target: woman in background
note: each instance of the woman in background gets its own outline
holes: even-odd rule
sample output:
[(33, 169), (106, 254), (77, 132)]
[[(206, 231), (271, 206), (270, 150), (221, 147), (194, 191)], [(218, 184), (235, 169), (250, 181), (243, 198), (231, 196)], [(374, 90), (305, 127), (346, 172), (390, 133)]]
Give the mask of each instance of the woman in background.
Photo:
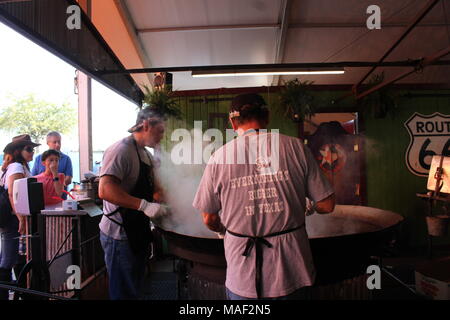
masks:
[[(34, 152), (34, 148), (41, 144), (33, 143), (29, 135), (24, 134), (13, 138), (11, 143), (6, 146), (4, 150), (4, 158), (0, 182), (8, 192), (9, 197), (13, 212), (6, 225), (0, 229), (1, 246), (0, 249), (0, 281), (11, 282), (11, 277), (12, 269), (18, 261), (19, 255), (19, 236), (26, 234), (26, 218), (16, 213), (13, 201), (13, 188), (15, 180), (31, 176), (28, 164), (33, 158)], [(8, 300), (8, 290), (0, 290), (0, 300)]]

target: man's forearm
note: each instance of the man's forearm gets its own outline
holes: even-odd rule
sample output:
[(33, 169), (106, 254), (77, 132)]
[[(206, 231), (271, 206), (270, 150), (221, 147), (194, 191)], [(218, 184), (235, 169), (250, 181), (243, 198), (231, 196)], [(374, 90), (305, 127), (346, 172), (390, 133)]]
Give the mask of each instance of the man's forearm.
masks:
[(226, 230), (222, 223), (221, 222), (219, 214), (215, 214), (203, 212), (202, 214), (203, 216), (203, 221), (206, 226), (212, 231), (222, 233), (226, 231)]
[(328, 197), (327, 198), (316, 203), (315, 208), (316, 212), (323, 214), (329, 213), (333, 211), (335, 207), (335, 195), (333, 194)]
[(100, 198), (116, 205), (122, 207), (138, 210), (140, 206), (141, 199), (134, 197), (130, 195), (122, 189), (120, 185), (110, 181), (103, 182), (103, 184), (101, 180), (99, 188), (99, 194)]
[(70, 185), (72, 181), (72, 177), (70, 176), (65, 176), (65, 180), (64, 182), (65, 186), (66, 186)]

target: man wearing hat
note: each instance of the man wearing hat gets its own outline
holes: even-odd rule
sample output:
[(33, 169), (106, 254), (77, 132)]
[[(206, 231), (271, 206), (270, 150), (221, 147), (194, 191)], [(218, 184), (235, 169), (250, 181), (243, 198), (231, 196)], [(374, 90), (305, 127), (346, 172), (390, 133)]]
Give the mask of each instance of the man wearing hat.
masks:
[[(269, 119), (269, 112), (263, 98), (256, 94), (244, 94), (233, 98), (229, 115), (233, 130), (238, 133), (238, 137), (225, 145), (213, 154), (205, 170), (192, 205), (202, 212), (204, 223), (212, 230), (224, 235), (225, 254), (227, 263), (226, 288), (229, 299), (253, 299), (264, 298), (293, 299), (304, 298), (304, 287), (310, 286), (314, 283), (315, 272), (305, 226), (306, 197), (315, 201), (315, 210), (320, 213), (328, 213), (334, 209), (334, 192), (326, 178), (321, 172), (311, 153), (300, 139), (266, 131)], [(237, 161), (241, 149), (244, 153), (244, 157)]]
[(115, 143), (106, 150), (103, 156), (99, 187), (99, 195), (103, 200), (103, 206), (104, 214), (100, 223), (100, 238), (105, 255), (105, 260), (109, 278), (109, 288), (110, 298), (114, 300), (123, 299), (139, 299), (142, 293), (142, 286), (145, 268), (145, 262), (148, 255), (152, 236), (150, 228), (150, 220), (157, 219), (167, 214), (166, 207), (152, 201), (156, 191), (153, 166), (154, 162), (152, 156), (144, 147), (156, 147), (162, 139), (165, 128), (165, 119), (162, 115), (150, 108), (145, 108), (139, 112), (135, 125), (128, 130), (132, 134)]
[[(5, 223), (0, 229), (1, 244), (0, 261), (0, 281), (8, 282), (11, 281), (11, 276), (12, 268), (18, 263), (19, 253), (19, 236), (26, 233), (26, 220), (24, 216), (14, 214), (15, 212), (13, 200), (13, 196), (14, 192), (13, 188), (15, 180), (27, 177), (31, 177), (28, 164), (33, 158), (34, 152), (34, 148), (40, 144), (32, 142), (29, 135), (25, 134), (14, 137), (12, 140), (4, 149), (4, 160), (1, 168), (0, 183), (8, 192), (10, 202), (14, 213), (10, 215)], [(0, 290), (0, 300), (8, 299), (8, 290)]]

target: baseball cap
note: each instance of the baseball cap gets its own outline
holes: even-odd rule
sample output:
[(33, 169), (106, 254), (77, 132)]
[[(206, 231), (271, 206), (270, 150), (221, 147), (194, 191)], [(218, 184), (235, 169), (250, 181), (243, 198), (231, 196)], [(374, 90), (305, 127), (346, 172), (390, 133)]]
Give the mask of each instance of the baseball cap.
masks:
[(143, 126), (143, 122), (144, 120), (148, 120), (157, 122), (161, 122), (165, 120), (165, 117), (161, 113), (150, 107), (148, 107), (141, 109), (138, 114), (135, 125), (128, 129), (128, 132), (132, 133), (139, 130)]

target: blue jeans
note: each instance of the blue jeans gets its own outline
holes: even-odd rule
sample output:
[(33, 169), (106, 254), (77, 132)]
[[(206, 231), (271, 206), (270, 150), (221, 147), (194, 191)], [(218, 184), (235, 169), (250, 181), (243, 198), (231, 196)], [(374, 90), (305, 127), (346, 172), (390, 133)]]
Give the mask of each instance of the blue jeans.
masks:
[(9, 222), (5, 227), (0, 229), (1, 244), (0, 251), (0, 268), (5, 269), (10, 269), (14, 267), (18, 261), (19, 255), (19, 239), (20, 235), (18, 229), (19, 223), (17, 218), (14, 214)]
[[(261, 298), (261, 300), (306, 300), (308, 297), (308, 293), (309, 287), (305, 287), (298, 289), (289, 295), (273, 298)], [(234, 293), (227, 288), (226, 289), (227, 299), (230, 300), (259, 300), (256, 298), (249, 298), (241, 296), (238, 295)]]
[(145, 252), (140, 255), (135, 255), (131, 250), (127, 240), (116, 240), (100, 232), (100, 239), (105, 255), (105, 262), (108, 274), (109, 282), (109, 292), (111, 300), (135, 300), (141, 298), (143, 286), (145, 269), (146, 256)]

